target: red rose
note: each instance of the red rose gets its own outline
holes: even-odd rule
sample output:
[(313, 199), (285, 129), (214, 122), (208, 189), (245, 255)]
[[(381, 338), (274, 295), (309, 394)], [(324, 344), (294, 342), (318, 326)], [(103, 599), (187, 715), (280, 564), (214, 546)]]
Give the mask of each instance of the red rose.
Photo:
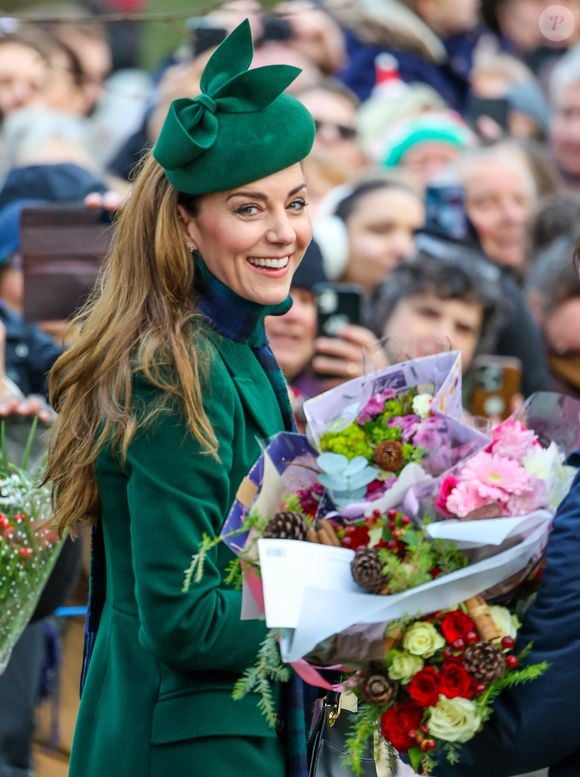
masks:
[(383, 737), (391, 743), (395, 749), (401, 753), (407, 752), (417, 742), (408, 733), (417, 729), (421, 723), (423, 714), (423, 710), (413, 702), (403, 702), (390, 708), (381, 716), (381, 728)]
[(440, 681), (439, 672), (432, 667), (425, 667), (415, 674), (407, 687), (407, 691), (413, 700), (422, 707), (434, 706), (438, 701), (440, 690)]
[(461, 610), (457, 609), (447, 613), (444, 617), (440, 625), (440, 629), (447, 642), (451, 644), (460, 638), (464, 640), (468, 632), (475, 630), (475, 624), (473, 620)]
[(460, 662), (454, 661), (448, 661), (443, 664), (440, 674), (440, 692), (448, 698), (461, 697), (471, 699), (475, 694), (475, 681)]

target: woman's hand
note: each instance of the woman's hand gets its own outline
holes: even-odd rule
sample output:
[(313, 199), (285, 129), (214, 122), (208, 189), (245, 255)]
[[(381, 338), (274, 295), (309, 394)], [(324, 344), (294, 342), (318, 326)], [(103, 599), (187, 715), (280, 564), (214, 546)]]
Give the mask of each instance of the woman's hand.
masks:
[(387, 367), (386, 359), (377, 339), (371, 331), (364, 327), (352, 324), (348, 324), (341, 328), (336, 337), (319, 337), (315, 342), (316, 351), (312, 364), (313, 370), (320, 378), (325, 379), (328, 388), (337, 385), (344, 381), (359, 377), (366, 373)]

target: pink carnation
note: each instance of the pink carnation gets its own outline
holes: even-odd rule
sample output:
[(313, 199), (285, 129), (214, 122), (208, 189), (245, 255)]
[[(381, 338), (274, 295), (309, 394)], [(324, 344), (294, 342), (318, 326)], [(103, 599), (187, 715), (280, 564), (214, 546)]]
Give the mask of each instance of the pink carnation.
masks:
[(459, 476), (461, 481), (472, 481), (476, 483), (481, 495), (487, 501), (494, 501), (505, 502), (510, 494), (520, 494), (529, 488), (530, 476), (522, 466), (516, 460), (483, 451), (474, 456), (465, 466)]
[(493, 429), (491, 442), (488, 446), (486, 450), (500, 456), (504, 456), (519, 460), (528, 452), (529, 448), (540, 444), (534, 431), (528, 428), (519, 421), (512, 418), (508, 418)]
[(476, 483), (468, 481), (464, 481), (458, 483), (447, 500), (445, 506), (448, 512), (461, 518), (464, 518), (474, 511), (484, 506), (489, 500), (482, 496)]
[(543, 508), (547, 505), (547, 490), (545, 482), (535, 477), (530, 477), (529, 488), (520, 494), (511, 496), (506, 505), (506, 511), (508, 515), (515, 516), (525, 515), (535, 510)]
[(457, 478), (453, 475), (445, 475), (442, 479), (438, 495), (434, 501), (434, 505), (441, 513), (447, 517), (452, 517), (453, 513), (449, 512), (447, 505), (447, 501), (448, 499), (459, 482)]
[(395, 389), (391, 388), (387, 388), (370, 397), (362, 409), (357, 419), (359, 424), (364, 424), (371, 420), (382, 412), (386, 401), (395, 397), (397, 393)]

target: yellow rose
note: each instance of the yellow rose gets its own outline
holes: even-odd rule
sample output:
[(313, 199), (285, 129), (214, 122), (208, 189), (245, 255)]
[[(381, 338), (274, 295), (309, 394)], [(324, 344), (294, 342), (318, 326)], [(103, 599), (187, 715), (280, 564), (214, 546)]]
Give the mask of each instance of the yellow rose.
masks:
[(405, 651), (393, 651), (393, 656), (389, 664), (388, 673), (390, 679), (395, 680), (399, 680), (404, 684), (408, 683), (415, 674), (423, 668), (423, 661), (419, 656), (411, 654)]
[(465, 743), (473, 737), (481, 726), (481, 719), (477, 712), (476, 705), (470, 700), (459, 697), (450, 699), (440, 696), (439, 701), (435, 707), (430, 708), (430, 717), (427, 723), (429, 733), (434, 737), (450, 742)]
[(405, 632), (403, 639), (403, 647), (410, 653), (417, 656), (428, 658), (432, 656), (445, 645), (445, 640), (432, 624), (425, 622), (416, 622), (409, 627)]
[(519, 628), (521, 624), (516, 615), (512, 615), (507, 608), (497, 605), (493, 605), (489, 607), (490, 613), (494, 622), (500, 631), (502, 637), (508, 636), (515, 639)]

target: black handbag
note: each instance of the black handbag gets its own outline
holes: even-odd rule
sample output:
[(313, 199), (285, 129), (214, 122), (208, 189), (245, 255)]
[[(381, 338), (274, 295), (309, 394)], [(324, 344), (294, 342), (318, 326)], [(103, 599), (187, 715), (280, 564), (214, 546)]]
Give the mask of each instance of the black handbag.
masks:
[[(310, 739), (309, 756), (309, 777), (353, 777), (353, 772), (344, 762), (344, 757), (346, 753), (346, 740), (351, 730), (353, 714), (347, 710), (340, 708), (340, 694), (332, 692), (326, 695), (321, 701), (321, 708)], [(377, 777), (376, 767), (371, 746), (368, 751), (362, 759), (360, 777)]]

